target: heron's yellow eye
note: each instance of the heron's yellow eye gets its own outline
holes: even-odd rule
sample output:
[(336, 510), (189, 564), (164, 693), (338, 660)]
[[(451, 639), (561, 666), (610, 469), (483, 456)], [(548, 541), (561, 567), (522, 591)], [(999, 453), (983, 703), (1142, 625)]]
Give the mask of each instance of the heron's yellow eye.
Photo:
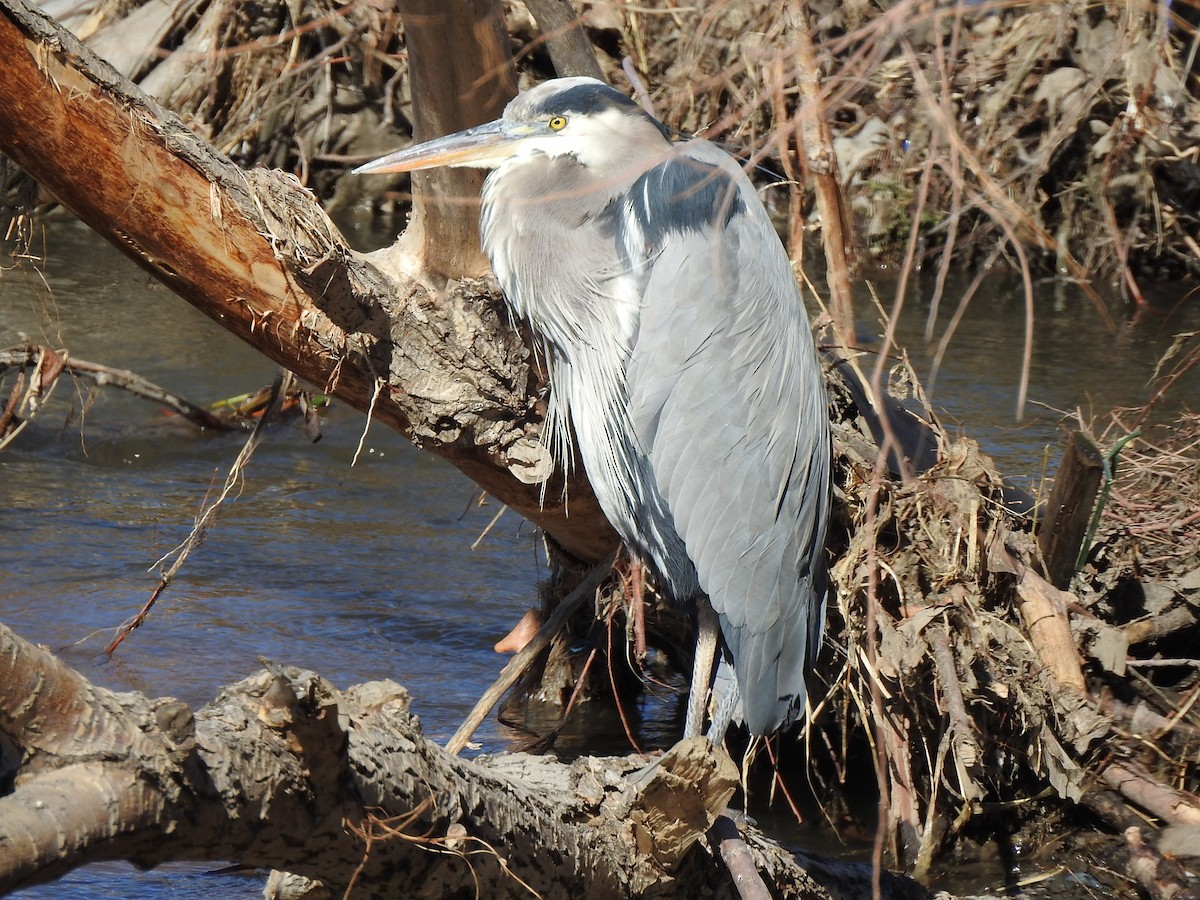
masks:
[(553, 116), (548, 121), (548, 127), (554, 131), (560, 131), (567, 125), (567, 119), (562, 116)]

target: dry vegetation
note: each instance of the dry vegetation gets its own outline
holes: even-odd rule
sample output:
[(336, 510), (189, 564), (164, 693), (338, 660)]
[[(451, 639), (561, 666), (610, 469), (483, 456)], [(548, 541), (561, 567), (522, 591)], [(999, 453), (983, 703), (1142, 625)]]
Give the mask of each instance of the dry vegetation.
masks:
[[(919, 223), (922, 252), (945, 249), (961, 261), (980, 260), (997, 251), (1016, 257), (1024, 250), (1043, 266), (1067, 273), (1072, 258), (1093, 274), (1125, 260), (1138, 272), (1178, 274), (1195, 270), (1197, 259), (1195, 204), (1198, 106), (1192, 91), (1196, 45), (1190, 4), (1100, 3), (1072, 0), (1053, 3), (986, 2), (946, 4), (906, 0), (893, 3), (807, 3), (822, 61), (828, 115), (832, 118), (843, 180), (867, 251), (891, 260), (900, 258), (913, 222)], [(777, 160), (796, 112), (795, 13), (787, 4), (716, 3), (628, 14), (625, 42), (652, 86), (659, 113), (684, 132), (707, 129)]]
[[(1194, 4), (1073, 0), (1051, 3), (824, 0), (804, 5), (813, 29), (842, 178), (864, 251), (891, 262), (903, 259), (914, 221), (919, 227), (918, 251), (968, 263), (1000, 256), (1058, 272), (1104, 274), (1128, 262), (1130, 289), (1136, 295), (1134, 276), (1189, 273), (1197, 268), (1200, 111), (1192, 92), (1197, 51)], [(138, 3), (101, 2), (85, 17), (74, 0), (49, 0), (43, 5), (237, 161), (290, 169), (322, 197), (354, 200), (360, 187), (340, 180), (350, 162), (402, 142), (410, 129), (402, 26), (390, 3), (178, 2), (149, 21), (124, 16)], [(794, 136), (801, 116), (795, 36), (800, 14), (794, 5), (733, 0), (688, 4), (658, 1), (635, 5), (601, 2), (579, 4), (604, 69), (615, 84), (628, 85), (620, 60), (628, 55), (646, 85), (659, 116), (681, 131), (720, 138), (783, 177), (798, 175)], [(546, 47), (523, 4), (509, 0), (508, 23), (525, 83), (551, 75)], [(161, 37), (159, 49), (127, 37), (150, 28)]]
[[(848, 543), (834, 569), (842, 628), (827, 650), (828, 691), (815, 720), (817, 796), (843, 798), (867, 756), (880, 780), (890, 853), (919, 876), (928, 875), (949, 847), (1011, 834), (1037, 845), (1039, 832), (1062, 835), (1087, 822), (1139, 842), (1138, 826), (1169, 835), (1200, 823), (1200, 717), (1200, 663), (1195, 653), (1200, 613), (1200, 428), (1194, 415), (1153, 430), (1121, 452), (1096, 541), (1069, 590), (1059, 591), (1037, 573), (1029, 520), (1006, 509), (1003, 479), (969, 438), (952, 442), (938, 430), (939, 462), (908, 481), (881, 477), (853, 405), (836, 427)], [(1104, 438), (1111, 447), (1129, 424), (1116, 418)], [(1094, 873), (1115, 890), (1120, 879), (1098, 874), (1108, 867), (1096, 861)]]

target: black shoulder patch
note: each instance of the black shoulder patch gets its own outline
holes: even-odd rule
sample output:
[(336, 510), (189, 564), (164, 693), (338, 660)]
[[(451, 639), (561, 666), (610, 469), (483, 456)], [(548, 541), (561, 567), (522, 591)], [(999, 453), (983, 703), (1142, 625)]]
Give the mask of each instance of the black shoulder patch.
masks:
[(634, 184), (628, 194), (633, 213), (648, 244), (657, 248), (668, 234), (707, 231), (728, 225), (734, 216), (743, 211), (743, 205), (736, 181), (719, 167), (686, 157), (675, 157), (645, 172)]

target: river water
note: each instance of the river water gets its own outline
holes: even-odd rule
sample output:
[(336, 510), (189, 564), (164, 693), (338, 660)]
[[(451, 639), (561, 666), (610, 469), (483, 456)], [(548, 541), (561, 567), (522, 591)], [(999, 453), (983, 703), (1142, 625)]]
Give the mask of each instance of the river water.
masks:
[[(277, 427), (255, 454), (236, 500), (227, 504), (204, 544), (193, 553), (148, 620), (110, 659), (102, 652), (114, 629), (138, 610), (156, 584), (151, 566), (185, 537), (204, 500), (219, 487), (245, 436), (199, 434), (147, 404), (112, 389), (97, 393), (64, 379), (46, 408), (0, 457), (0, 619), (25, 637), (48, 646), (94, 681), (110, 688), (173, 696), (200, 707), (221, 687), (258, 669), (260, 656), (316, 670), (340, 686), (387, 677), (408, 687), (427, 734), (438, 741), (449, 736), (504, 662), (490, 648), (535, 600), (536, 582), (544, 573), (535, 532), (511, 513), (480, 538), (496, 511), (464, 476), (378, 424), (368, 428), (358, 461), (351, 464), (366, 425), (361, 415), (338, 403), (324, 416), (322, 441), (310, 444), (299, 427)], [(1044, 448), (1057, 440), (1059, 410), (1136, 403), (1148, 396), (1147, 375), (1175, 332), (1200, 328), (1200, 303), (1176, 316), (1154, 316), (1109, 335), (1079, 292), (1050, 284), (1039, 289), (1029, 407), (1021, 423), (1015, 417), (1024, 303), (1018, 281), (997, 274), (971, 306), (939, 370), (933, 404), (996, 457), (1003, 471), (1037, 486)], [(81, 225), (55, 217), (35, 249), (43, 262), (0, 271), (0, 348), (28, 338), (69, 349), (72, 356), (138, 373), (195, 401), (207, 403), (271, 383), (274, 366), (158, 284)], [(54, 884), (18, 892), (21, 897), (251, 898), (261, 896), (263, 875), (215, 875), (202, 865), (172, 865), (146, 874), (116, 863), (89, 866)], [(923, 340), (929, 285), (917, 282), (898, 334), (923, 375), (931, 359)], [(365, 220), (345, 224), (349, 236), (363, 249), (382, 245), (390, 237)], [(488, 750), (504, 749), (514, 737), (492, 718), (476, 736)], [(620, 747), (612, 732), (583, 733), (582, 740), (613, 753)], [(1193, 403), (1200, 382), (1194, 376), (1175, 396)], [(650, 712), (643, 728), (662, 732), (664, 713)], [(1157, 292), (1164, 307), (1174, 306), (1183, 290)], [(876, 343), (881, 327), (862, 326), (863, 343)]]

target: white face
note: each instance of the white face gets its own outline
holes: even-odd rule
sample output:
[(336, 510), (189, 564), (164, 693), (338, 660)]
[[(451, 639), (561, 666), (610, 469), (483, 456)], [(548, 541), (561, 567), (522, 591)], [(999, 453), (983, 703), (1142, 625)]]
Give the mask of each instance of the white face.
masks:
[(670, 143), (660, 125), (644, 113), (629, 99), (602, 82), (587, 77), (572, 77), (548, 81), (521, 94), (508, 105), (500, 122), (514, 157), (525, 161), (537, 153), (553, 158), (571, 156), (594, 175), (613, 174), (628, 167), (639, 168), (648, 158), (663, 159), (669, 150)]
[(573, 156), (585, 167), (593, 171), (605, 171), (635, 156), (641, 156), (639, 141), (651, 138), (650, 148), (663, 158), (671, 147), (652, 126), (617, 109), (605, 109), (597, 113), (548, 116), (536, 122), (513, 124), (512, 131), (530, 130), (528, 136), (519, 139), (510, 149), (512, 162), (521, 161), (539, 153), (549, 157)]
[(618, 177), (625, 173), (643, 171), (668, 156), (671, 146), (660, 126), (620, 94), (600, 82), (586, 78), (568, 78), (544, 83), (514, 98), (499, 120), (396, 152), (354, 170), (361, 173), (410, 171), (441, 166), (456, 166), (499, 169), (547, 158), (572, 157), (593, 175)]

